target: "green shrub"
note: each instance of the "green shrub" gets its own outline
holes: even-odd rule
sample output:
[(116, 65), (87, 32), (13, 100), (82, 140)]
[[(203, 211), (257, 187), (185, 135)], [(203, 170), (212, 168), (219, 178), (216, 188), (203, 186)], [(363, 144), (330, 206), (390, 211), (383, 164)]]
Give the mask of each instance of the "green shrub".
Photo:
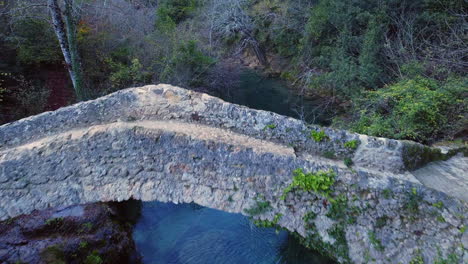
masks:
[(415, 214), (419, 213), (419, 204), (421, 201), (422, 200), (422, 196), (418, 193), (416, 188), (412, 188), (412, 190), (406, 194), (406, 200), (405, 209), (411, 214), (410, 217), (414, 217), (414, 213)]
[(120, 62), (117, 62), (111, 59), (105, 60), (112, 71), (110, 75), (109, 79), (114, 90), (124, 88), (131, 86), (141, 85), (150, 80), (150, 74), (144, 70), (142, 65), (138, 59), (134, 58), (128, 65)]
[(461, 231), (459, 232), (463, 234), (467, 229), (467, 227), (466, 226), (462, 226), (459, 231)]
[(47, 104), (50, 93), (50, 91), (43, 83), (36, 79), (32, 80), (26, 79), (23, 75), (12, 77), (18, 84), (18, 89), (14, 91), (13, 95), (17, 103), (16, 106), (16, 111), (18, 116), (23, 117), (38, 114), (44, 111)]
[(270, 129), (275, 129), (277, 127), (276, 124), (268, 124), (270, 125), (266, 125), (263, 130)]
[(358, 146), (360, 142), (358, 141), (360, 140), (350, 140), (352, 141), (348, 141), (344, 143), (344, 145), (345, 147), (353, 150), (357, 149)]
[(155, 25), (156, 29), (163, 33), (168, 34), (175, 33), (176, 25), (188, 18), (195, 10), (197, 6), (197, 0), (164, 0), (160, 2), (158, 7), (156, 11), (157, 16)]
[(204, 54), (195, 40), (191, 40), (179, 44), (172, 54), (162, 59), (162, 71), (159, 77), (160, 77), (161, 81), (171, 83), (177, 85), (197, 87), (202, 86), (205, 80), (205, 76), (210, 68), (216, 61), (215, 59)]
[(434, 80), (420, 77), (415, 79), (405, 80), (390, 86), (368, 94), (366, 100), (371, 103), (366, 103), (361, 105), (361, 111), (359, 120), (352, 125), (352, 129), (357, 132), (369, 135), (400, 139), (407, 139), (424, 142), (428, 141), (435, 138), (445, 130), (457, 123), (462, 121), (462, 113), (466, 113), (467, 107), (467, 99), (463, 100), (461, 89), (467, 85), (467, 78), (463, 81), (459, 80), (452, 80), (442, 85)]
[(325, 171), (319, 171), (315, 173), (306, 173), (301, 169), (297, 169), (292, 173), (294, 174), (293, 181), (288, 187), (286, 187), (281, 198), (283, 201), (286, 197), (286, 195), (294, 189), (298, 189), (307, 192), (312, 191), (319, 194), (324, 195), (328, 197), (331, 191), (331, 188), (335, 181), (336, 174), (333, 170)]
[(102, 264), (103, 262), (103, 261), (101, 257), (98, 252), (98, 251), (94, 250), (91, 254), (87, 256), (84, 262), (84, 264)]
[(314, 139), (314, 141), (319, 142), (321, 142), (330, 138), (328, 136), (324, 131), (318, 131), (312, 130), (310, 134), (310, 138)]
[(262, 196), (258, 196), (255, 198), (256, 204), (252, 208), (244, 209), (244, 212), (247, 214), (251, 216), (254, 216), (262, 214), (272, 209), (269, 201), (266, 201)]
[(86, 249), (84, 248), (88, 247), (88, 242), (86, 241), (81, 241), (79, 244), (79, 249)]
[(432, 205), (437, 208), (440, 209), (442, 209), (444, 206), (443, 202), (439, 201), (440, 202), (433, 203)]
[(324, 152), (323, 151), (323, 156), (326, 158), (331, 159), (335, 159), (336, 157), (335, 152), (333, 150), (329, 150)]
[(330, 203), (331, 205), (329, 210), (327, 214), (328, 217), (335, 220), (345, 219), (348, 215), (348, 200), (346, 196), (342, 194), (341, 194), (336, 197), (332, 199), (330, 199)]
[(275, 214), (274, 218), (272, 221), (264, 220), (255, 220), (254, 223), (256, 226), (268, 228), (277, 227), (277, 225), (279, 221), (282, 217), (283, 215), (280, 213), (276, 213), (278, 214)]
[(353, 164), (353, 162), (351, 158), (346, 157), (344, 160), (344, 164), (348, 167), (351, 167)]
[(34, 18), (25, 18), (13, 24), (14, 34), (10, 38), (12, 45), (16, 46), (17, 52), (17, 57), (20, 62), (26, 64), (56, 63), (61, 61), (63, 58), (58, 42), (51, 27), (47, 21)]
[(41, 258), (41, 260), (45, 262), (45, 263), (56, 264), (65, 264), (66, 262), (66, 258), (65, 254), (61, 245), (51, 245), (42, 250), (40, 254)]
[(424, 264), (424, 260), (421, 254), (418, 251), (418, 255), (414, 256), (409, 263), (410, 264)]

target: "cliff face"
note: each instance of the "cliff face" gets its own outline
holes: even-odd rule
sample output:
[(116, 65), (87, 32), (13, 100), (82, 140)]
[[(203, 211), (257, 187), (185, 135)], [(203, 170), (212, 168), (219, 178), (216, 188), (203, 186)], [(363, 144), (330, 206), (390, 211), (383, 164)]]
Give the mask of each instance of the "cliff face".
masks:
[[(0, 127), (0, 218), (4, 219), (48, 207), (107, 201), (122, 201), (132, 198), (145, 201), (195, 202), (201, 205), (227, 211), (248, 214), (266, 225), (278, 225), (302, 236), (303, 242), (330, 254), (342, 262), (365, 263), (407, 263), (423, 259), (428, 263), (451, 257), (459, 263), (468, 261), (468, 236), (467, 231), (468, 205), (462, 191), (451, 192), (444, 187), (426, 187), (409, 171), (422, 166), (433, 158), (444, 158), (440, 152), (414, 143), (359, 135), (347, 132), (307, 125), (297, 120), (228, 103), (210, 96), (166, 85), (158, 85), (124, 90), (96, 100), (82, 103), (15, 122)], [(333, 178), (330, 191), (323, 192), (305, 191), (297, 186), (284, 196), (284, 190), (290, 185), (295, 169), (302, 169), (303, 173), (325, 171)], [(418, 178), (431, 173), (419, 170)], [(461, 162), (466, 163), (466, 157), (456, 156)]]

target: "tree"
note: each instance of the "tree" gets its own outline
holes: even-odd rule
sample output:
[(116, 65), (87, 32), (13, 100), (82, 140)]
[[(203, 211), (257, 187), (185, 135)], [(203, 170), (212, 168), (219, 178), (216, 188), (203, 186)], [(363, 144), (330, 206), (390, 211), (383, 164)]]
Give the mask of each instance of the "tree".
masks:
[(76, 95), (79, 100), (84, 100), (88, 98), (84, 83), (83, 72), (77, 44), (77, 31), (76, 26), (78, 21), (75, 8), (74, 0), (63, 0), (64, 4), (64, 11), (62, 11), (57, 0), (48, 0), (47, 3), (55, 33), (59, 42), (69, 73)]
[(77, 42), (77, 26), (79, 19), (81, 9), (77, 1), (82, 1), (80, 0), (10, 0), (0, 11), (0, 15), (4, 15), (14, 25), (19, 24), (27, 27), (26, 22), (40, 25), (46, 21), (51, 21), (61, 50), (78, 100), (84, 100), (88, 98), (84, 83), (83, 71), (79, 54)]

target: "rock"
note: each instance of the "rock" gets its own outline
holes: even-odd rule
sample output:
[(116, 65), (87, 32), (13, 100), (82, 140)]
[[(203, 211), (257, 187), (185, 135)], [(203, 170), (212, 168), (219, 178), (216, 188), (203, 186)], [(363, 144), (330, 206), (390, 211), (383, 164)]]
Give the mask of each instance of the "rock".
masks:
[(132, 230), (131, 225), (127, 224), (125, 219), (111, 213), (118, 210), (123, 205), (98, 203), (94, 204), (73, 206), (66, 208), (49, 209), (41, 211), (36, 211), (29, 215), (20, 216), (0, 223), (0, 263), (77, 263), (83, 263), (88, 258), (100, 259), (104, 263), (137, 263), (139, 258), (135, 251), (135, 247), (132, 238)]

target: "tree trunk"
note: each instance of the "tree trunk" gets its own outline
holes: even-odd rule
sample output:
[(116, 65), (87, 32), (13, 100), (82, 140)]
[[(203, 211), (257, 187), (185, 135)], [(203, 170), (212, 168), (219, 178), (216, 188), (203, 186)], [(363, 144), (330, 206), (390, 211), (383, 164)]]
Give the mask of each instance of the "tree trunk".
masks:
[(48, 7), (51, 14), (53, 26), (60, 45), (75, 92), (77, 99), (81, 101), (87, 99), (87, 95), (85, 89), (83, 81), (83, 73), (78, 53), (76, 33), (76, 21), (74, 20), (72, 11), (73, 5), (73, 0), (65, 0), (65, 11), (64, 15), (65, 19), (65, 24), (62, 14), (62, 12), (58, 4), (57, 0), (48, 0)]

